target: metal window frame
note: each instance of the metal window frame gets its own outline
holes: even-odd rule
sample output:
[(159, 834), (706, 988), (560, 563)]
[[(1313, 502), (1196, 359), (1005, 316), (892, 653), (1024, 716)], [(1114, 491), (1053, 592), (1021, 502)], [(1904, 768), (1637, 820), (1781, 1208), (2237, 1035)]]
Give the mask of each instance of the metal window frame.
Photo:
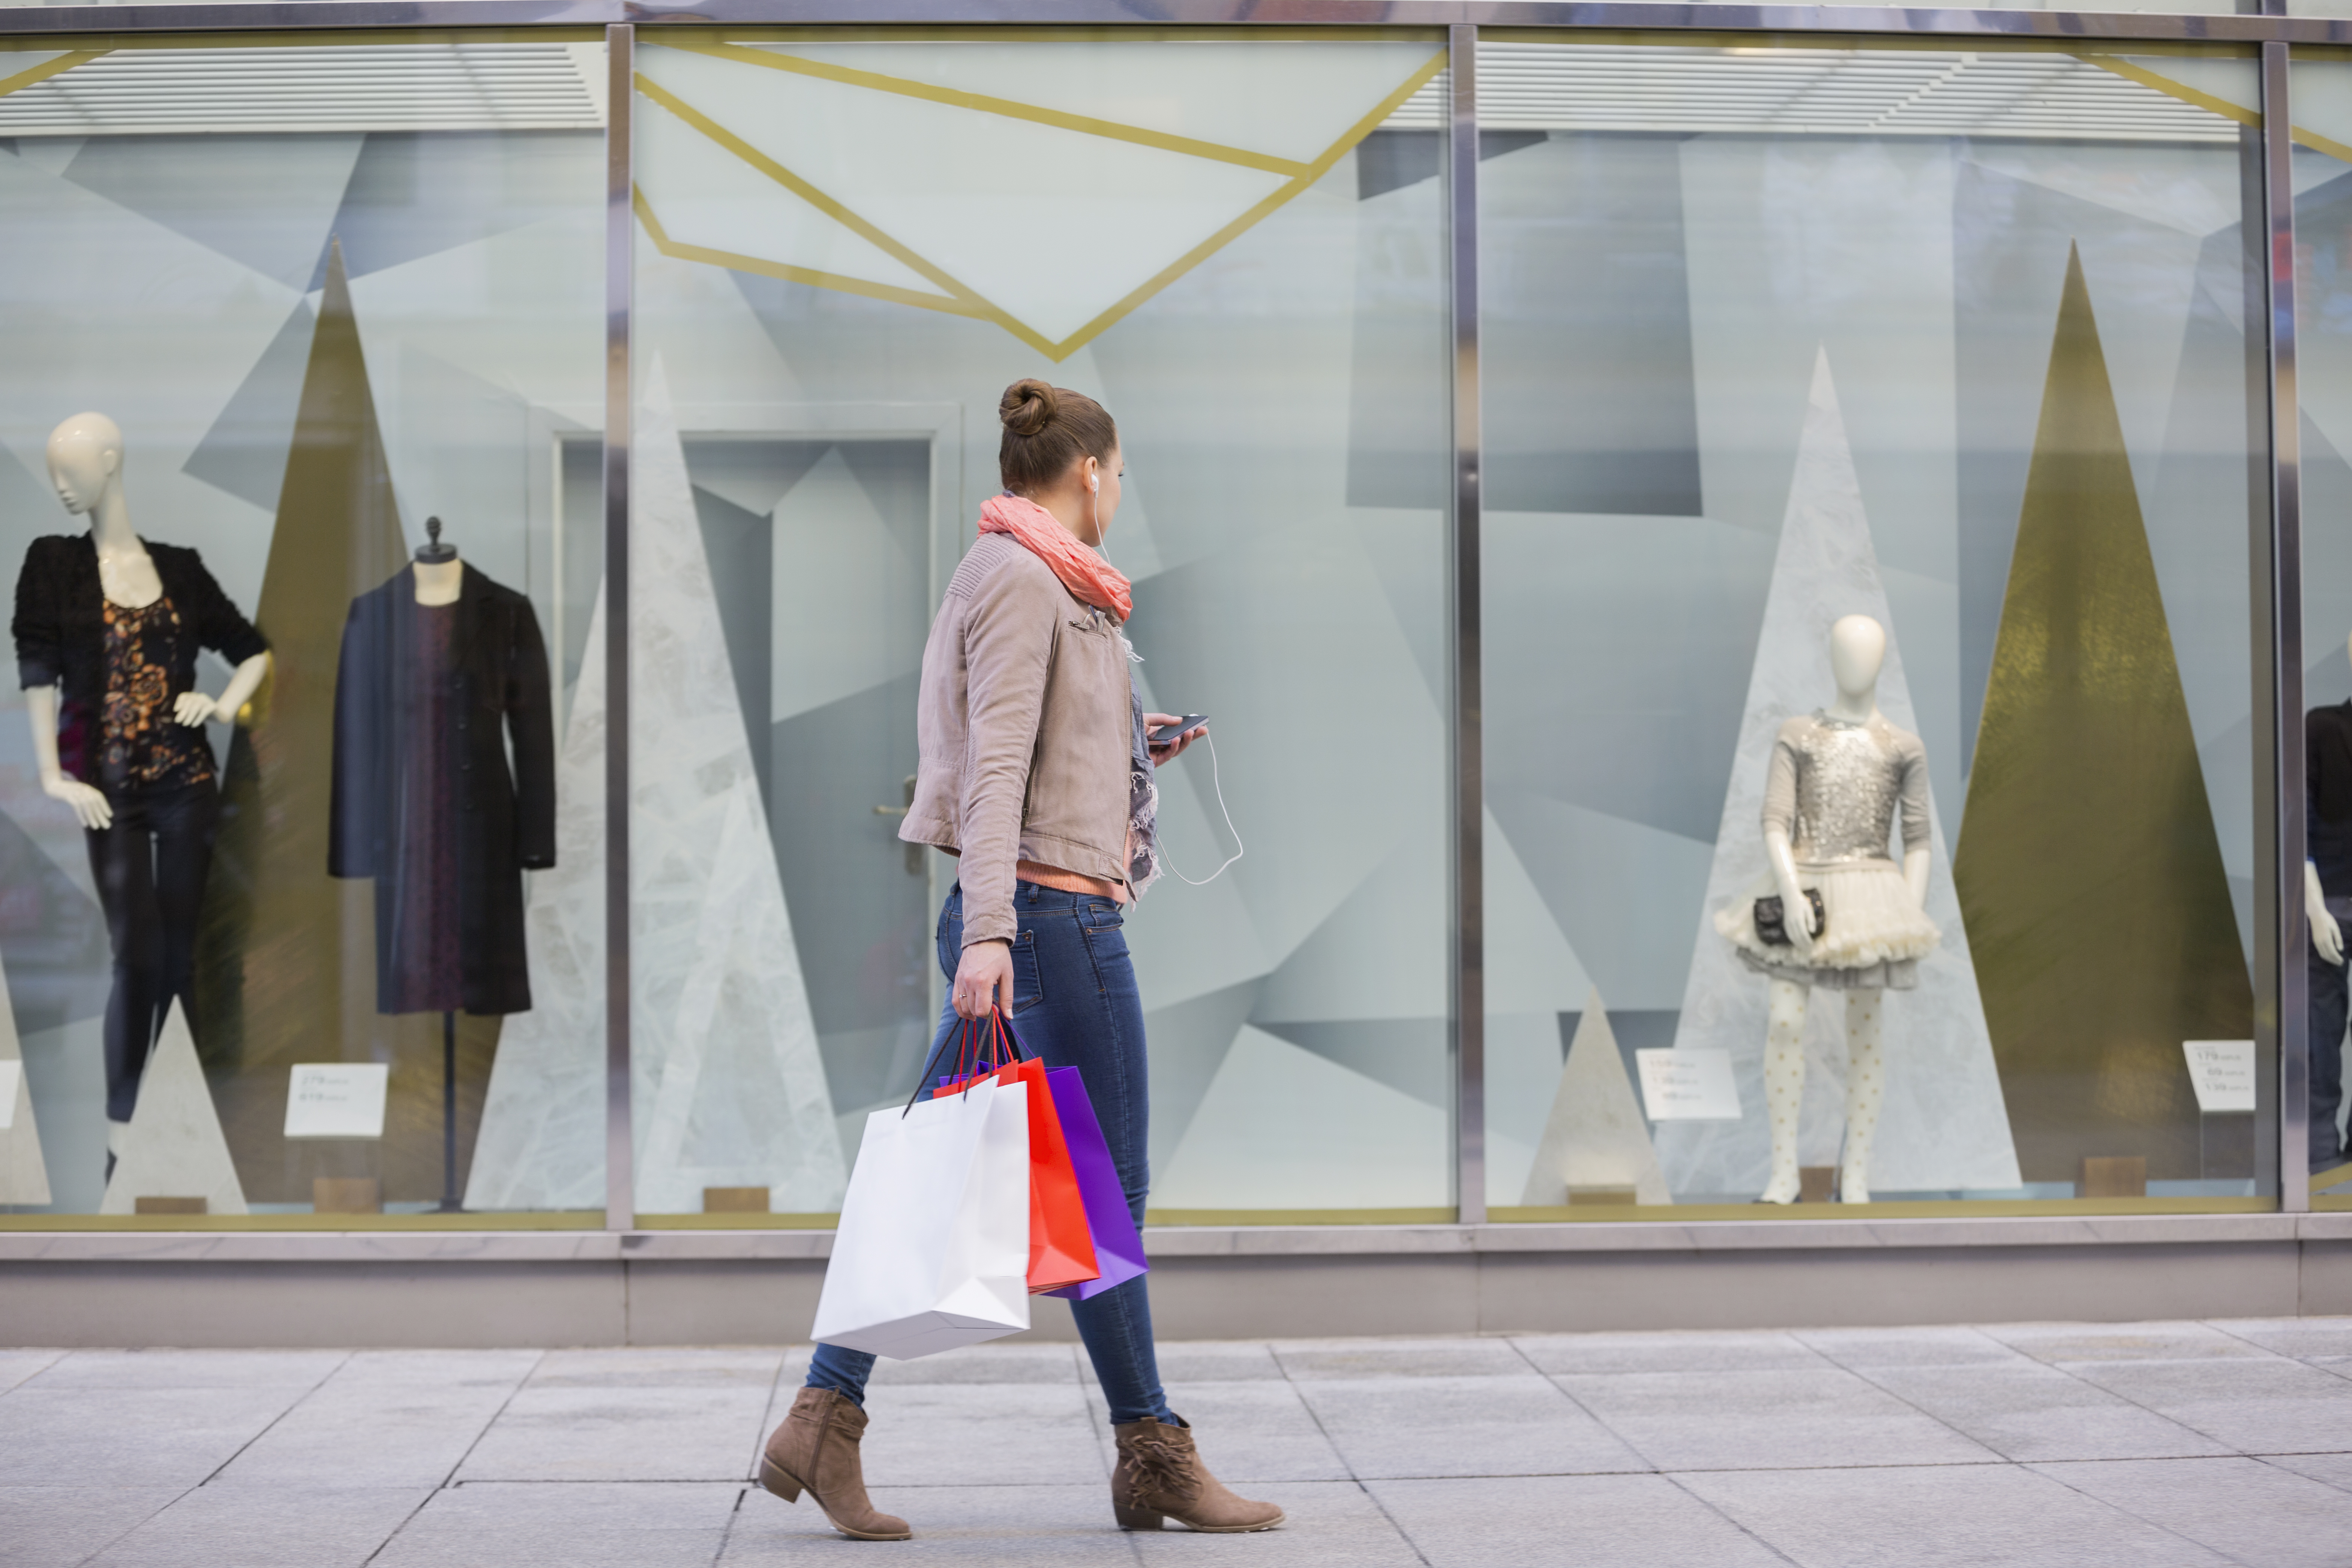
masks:
[[(1486, 1222), (1479, 357), (1476, 51), (1482, 27), (1528, 33), (1757, 33), (1814, 38), (2006, 39), (2075, 46), (2137, 41), (2259, 47), (2262, 86), (2260, 146), (2265, 330), (2260, 346), (2268, 501), (2250, 524), (2255, 706), (2271, 726), (2255, 750), (2258, 927), (2254, 969), (2257, 1036), (2275, 1053), (2279, 1209), (2308, 1212), (2305, 922), (2300, 893), (2304, 856), (2302, 570), (2290, 88), (2293, 45), (2352, 45), (2352, 18), (2285, 16), (2286, 0), (2260, 0), (2263, 15), (2217, 15), (1500, 0), (707, 0), (689, 12), (616, 0), (278, 0), (275, 3), (0, 6), (0, 38), (35, 44), (49, 38), (276, 32), (320, 35), (602, 27), (608, 46), (604, 486), (608, 730), (606, 763), (606, 1230), (635, 1231), (630, 1037), (629, 479), (632, 424), (634, 44), (636, 26), (923, 27), (1203, 28), (1296, 33), (1381, 27), (1445, 31), (1453, 84), (1447, 162), (1453, 482), (1446, 563), (1451, 615), (1449, 968), (1458, 1223)], [(1793, 1229), (1772, 1222), (1722, 1222), (1768, 1244)]]

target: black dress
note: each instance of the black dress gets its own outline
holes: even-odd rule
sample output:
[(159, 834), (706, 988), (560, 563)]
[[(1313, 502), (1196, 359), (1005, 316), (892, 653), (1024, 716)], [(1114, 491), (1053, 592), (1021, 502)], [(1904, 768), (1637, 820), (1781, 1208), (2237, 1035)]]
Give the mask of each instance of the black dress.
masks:
[(555, 863), (552, 704), (545, 648), (529, 600), (466, 566), (455, 606), (418, 606), (412, 567), (352, 601), (344, 633), (337, 685), (329, 873), (375, 879), (379, 1012), (450, 1011), (500, 1015), (530, 1009), (521, 872)]

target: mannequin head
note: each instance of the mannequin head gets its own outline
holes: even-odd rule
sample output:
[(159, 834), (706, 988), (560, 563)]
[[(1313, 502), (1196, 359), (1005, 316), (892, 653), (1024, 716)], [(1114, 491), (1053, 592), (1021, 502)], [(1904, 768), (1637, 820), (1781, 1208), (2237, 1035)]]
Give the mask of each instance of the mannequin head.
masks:
[(92, 513), (121, 481), (123, 441), (116, 423), (101, 413), (82, 413), (67, 419), (53, 431), (47, 444), (47, 463), (53, 485), (68, 512), (77, 516)]
[(1866, 699), (1873, 694), (1883, 666), (1886, 644), (1885, 631), (1874, 618), (1857, 614), (1843, 617), (1834, 623), (1830, 634), (1832, 674), (1842, 699)]

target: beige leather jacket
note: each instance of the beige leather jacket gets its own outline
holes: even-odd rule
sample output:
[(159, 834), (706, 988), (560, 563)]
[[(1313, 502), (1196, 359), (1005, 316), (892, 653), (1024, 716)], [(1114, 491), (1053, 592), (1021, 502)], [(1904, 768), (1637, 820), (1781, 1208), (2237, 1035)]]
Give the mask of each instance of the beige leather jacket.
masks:
[(1007, 534), (983, 534), (968, 551), (948, 586), (923, 653), (918, 720), (919, 757), (916, 792), (898, 836), (961, 853), (964, 944), (1016, 936), (1013, 892), (1016, 861), (1027, 860), (1098, 878), (1122, 879), (1129, 798), (1132, 677), (1116, 619), (1072, 596), (1045, 563)]

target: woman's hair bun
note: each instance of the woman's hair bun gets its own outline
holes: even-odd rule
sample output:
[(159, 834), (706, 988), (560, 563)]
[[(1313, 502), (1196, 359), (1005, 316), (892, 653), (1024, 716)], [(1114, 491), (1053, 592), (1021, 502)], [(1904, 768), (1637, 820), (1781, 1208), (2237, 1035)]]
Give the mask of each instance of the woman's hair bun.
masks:
[(1020, 436), (1034, 436), (1045, 430), (1054, 420), (1059, 411), (1055, 389), (1047, 382), (1034, 377), (1016, 382), (1005, 390), (1000, 402), (1000, 420), (1007, 431)]

